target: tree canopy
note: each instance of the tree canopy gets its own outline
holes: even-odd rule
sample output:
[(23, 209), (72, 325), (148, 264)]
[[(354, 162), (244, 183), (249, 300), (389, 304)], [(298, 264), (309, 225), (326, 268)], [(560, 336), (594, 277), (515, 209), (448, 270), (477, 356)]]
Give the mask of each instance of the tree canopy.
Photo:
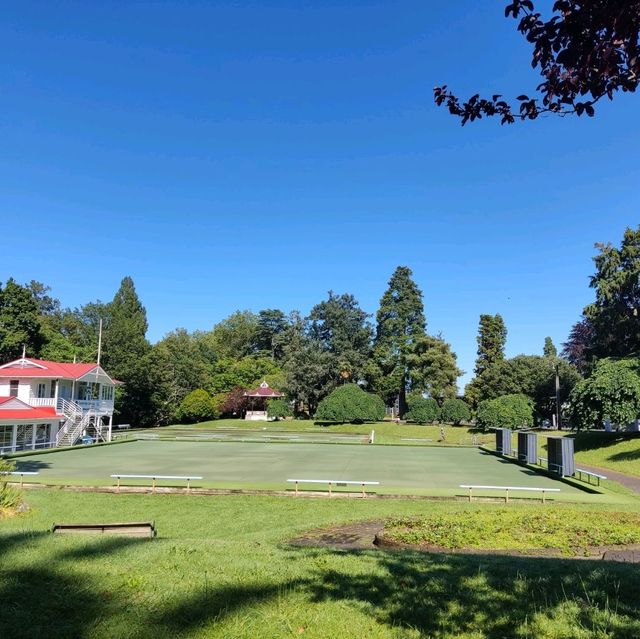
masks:
[(372, 359), (367, 370), (367, 376), (372, 388), (391, 404), (397, 397), (401, 416), (406, 412), (406, 394), (409, 387), (411, 373), (408, 360), (416, 340), (426, 334), (426, 323), (422, 298), (422, 293), (412, 278), (412, 271), (407, 267), (399, 266), (392, 275), (387, 288), (381, 299), (380, 306), (376, 315), (376, 332)]
[(606, 420), (615, 425), (624, 426), (640, 417), (640, 359), (615, 359), (607, 358), (596, 363), (594, 370), (590, 376), (576, 384), (569, 398), (571, 419), (578, 428), (600, 428)]
[(511, 16), (518, 21), (517, 29), (533, 47), (531, 66), (539, 70), (542, 80), (536, 89), (537, 97), (529, 97), (528, 92), (517, 97), (517, 106), (509, 103), (499, 93), (483, 99), (478, 93), (462, 103), (445, 85), (434, 87), (434, 98), (437, 105), (446, 107), (452, 115), (460, 118), (462, 125), (484, 117), (498, 116), (503, 124), (511, 124), (518, 120), (532, 120), (545, 113), (555, 114), (563, 116), (571, 114), (594, 116), (596, 103), (605, 97), (611, 100), (618, 91), (634, 93), (640, 80), (640, 0), (557, 0), (553, 3), (552, 16), (545, 20), (532, 0), (511, 0), (505, 10), (505, 17)]

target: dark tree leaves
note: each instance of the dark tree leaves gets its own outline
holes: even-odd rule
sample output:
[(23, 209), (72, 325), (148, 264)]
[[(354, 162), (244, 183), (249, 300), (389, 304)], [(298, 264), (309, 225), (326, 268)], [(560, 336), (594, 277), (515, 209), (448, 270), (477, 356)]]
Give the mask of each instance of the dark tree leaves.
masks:
[(439, 106), (445, 106), (451, 114), (460, 118), (462, 125), (486, 117), (499, 116), (502, 124), (511, 124), (518, 120), (532, 120), (544, 113), (563, 115), (572, 114), (594, 116), (594, 104), (606, 96), (611, 101), (616, 92), (635, 92), (640, 80), (640, 0), (558, 0), (554, 3), (552, 17), (544, 21), (531, 0), (514, 0), (505, 8), (505, 16), (519, 20), (517, 29), (533, 47), (531, 67), (539, 69), (543, 81), (536, 87), (538, 98), (532, 98), (524, 94), (517, 97), (518, 105), (509, 104), (498, 93), (490, 98), (482, 98), (477, 94), (462, 102), (445, 85), (434, 88), (434, 101)]

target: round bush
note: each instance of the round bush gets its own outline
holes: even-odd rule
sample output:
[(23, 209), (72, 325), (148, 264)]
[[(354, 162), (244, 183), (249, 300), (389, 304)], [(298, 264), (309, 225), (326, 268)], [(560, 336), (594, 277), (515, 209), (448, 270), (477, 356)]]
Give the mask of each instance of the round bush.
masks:
[(438, 405), (435, 399), (429, 398), (418, 397), (410, 399), (409, 404), (409, 410), (404, 417), (408, 421), (420, 424), (431, 423), (438, 419), (440, 412)]
[(276, 420), (281, 419), (287, 418), (292, 416), (292, 411), (289, 404), (286, 400), (282, 399), (273, 399), (268, 403), (267, 411), (268, 417)]
[(216, 418), (216, 410), (211, 395), (205, 390), (201, 389), (197, 389), (188, 394), (182, 401), (178, 410), (178, 416), (181, 421), (187, 423), (195, 423), (210, 420)]
[(479, 403), (477, 417), (477, 425), (482, 429), (487, 430), (492, 427), (499, 428), (514, 428), (529, 427), (533, 425), (533, 409), (531, 400), (526, 396), (519, 394), (507, 395), (491, 400), (486, 400)]
[(460, 399), (449, 399), (443, 402), (440, 412), (440, 417), (441, 421), (458, 425), (464, 421), (469, 421), (471, 418), (471, 411), (469, 405), (464, 401)]
[(316, 421), (331, 423), (359, 422), (370, 421), (381, 421), (385, 415), (385, 408), (383, 400), (378, 396), (367, 393), (355, 384), (346, 384), (337, 388), (319, 403), (315, 416)]

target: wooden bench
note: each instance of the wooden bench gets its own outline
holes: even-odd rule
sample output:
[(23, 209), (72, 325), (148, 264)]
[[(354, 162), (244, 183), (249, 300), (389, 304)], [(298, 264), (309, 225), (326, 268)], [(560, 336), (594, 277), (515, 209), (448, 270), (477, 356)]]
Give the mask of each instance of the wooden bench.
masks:
[(364, 499), (366, 495), (365, 487), (371, 485), (378, 485), (381, 483), (377, 481), (364, 481), (342, 480), (312, 479), (287, 479), (287, 482), (295, 484), (295, 496), (299, 494), (298, 486), (302, 483), (307, 484), (328, 484), (329, 497), (332, 497), (332, 486), (340, 487), (338, 486), (356, 485), (361, 486), (361, 494)]
[(35, 471), (4, 471), (0, 473), (0, 474), (5, 475), (20, 475), (20, 487), (23, 488), (23, 477), (28, 476), (39, 475), (39, 472)]
[(545, 503), (546, 493), (549, 492), (560, 492), (560, 489), (556, 488), (545, 488), (525, 487), (503, 486), (479, 485), (462, 485), (458, 486), (469, 490), (468, 498), (470, 503), (472, 500), (472, 489), (487, 490), (505, 490), (505, 503), (509, 503), (509, 491), (523, 491), (542, 492), (542, 503)]
[(64, 524), (54, 523), (52, 527), (51, 532), (55, 534), (98, 534), (137, 537), (155, 537), (157, 533), (154, 522), (125, 522), (123, 523), (102, 523)]
[(152, 489), (155, 493), (157, 480), (179, 480), (187, 482), (187, 491), (190, 491), (191, 487), (191, 480), (202, 480), (203, 476), (175, 476), (155, 474), (154, 475), (134, 474), (113, 474), (109, 477), (118, 479), (116, 486), (118, 493), (121, 485), (121, 479), (152, 479)]

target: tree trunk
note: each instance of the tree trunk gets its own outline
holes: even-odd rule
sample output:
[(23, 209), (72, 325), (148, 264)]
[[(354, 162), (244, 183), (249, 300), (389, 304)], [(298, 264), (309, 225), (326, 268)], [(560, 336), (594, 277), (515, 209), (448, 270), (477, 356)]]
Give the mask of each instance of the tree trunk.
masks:
[(406, 380), (404, 375), (401, 382), (401, 386), (399, 392), (399, 399), (398, 403), (399, 407), (399, 417), (403, 418), (405, 413), (407, 412), (406, 389)]

